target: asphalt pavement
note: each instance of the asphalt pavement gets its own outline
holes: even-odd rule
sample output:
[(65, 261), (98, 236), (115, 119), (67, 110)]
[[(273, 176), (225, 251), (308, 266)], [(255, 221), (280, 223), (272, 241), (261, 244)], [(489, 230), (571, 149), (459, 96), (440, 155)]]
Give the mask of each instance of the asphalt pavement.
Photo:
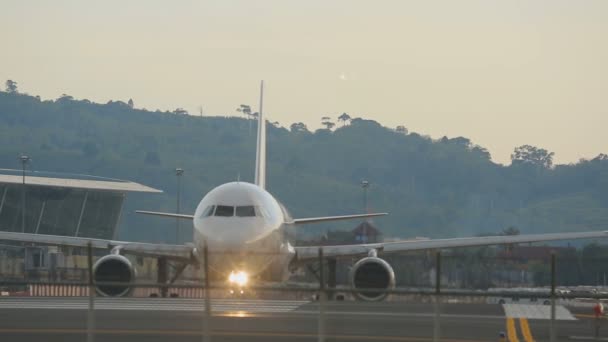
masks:
[[(503, 306), (496, 304), (441, 304), (438, 316), (434, 304), (419, 304), (398, 302), (366, 303), (349, 301), (326, 303), (321, 316), (318, 302), (275, 300), (214, 300), (210, 321), (212, 341), (318, 341), (319, 325), (324, 326), (326, 341), (433, 341), (434, 330), (439, 332), (441, 341), (452, 342), (499, 341), (499, 332), (505, 332), (509, 337), (508, 341), (549, 341), (550, 320), (542, 318), (542, 307), (517, 311), (520, 317), (507, 317)], [(111, 299), (105, 298), (95, 300), (94, 321), (95, 325), (94, 336), (96, 341), (118, 342), (123, 341), (202, 341), (203, 331), (204, 303), (201, 299), (151, 298), (131, 298)], [(60, 298), (12, 297), (0, 299), (0, 340), (5, 341), (86, 341), (88, 298)], [(593, 335), (595, 320), (587, 308), (566, 311), (572, 316), (555, 321), (558, 341), (571, 341), (580, 340)], [(601, 320), (600, 334), (608, 337), (608, 320)], [(527, 312), (534, 312), (536, 318), (526, 318)]]

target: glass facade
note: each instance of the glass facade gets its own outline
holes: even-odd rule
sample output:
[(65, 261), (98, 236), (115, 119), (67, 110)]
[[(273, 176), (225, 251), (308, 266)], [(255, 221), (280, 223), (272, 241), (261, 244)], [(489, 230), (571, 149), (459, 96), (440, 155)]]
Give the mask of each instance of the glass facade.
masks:
[(89, 191), (88, 196), (79, 230), (78, 236), (83, 236), (95, 238), (111, 239), (115, 228), (119, 219), (121, 207), (122, 207), (123, 194), (114, 192), (95, 192)]
[[(25, 191), (21, 184), (0, 184), (0, 230), (7, 231), (59, 235), (88, 237), (106, 239), (112, 239), (119, 219), (124, 197), (123, 193), (119, 192), (25, 185)], [(25, 220), (23, 220), (23, 210), (25, 206)]]

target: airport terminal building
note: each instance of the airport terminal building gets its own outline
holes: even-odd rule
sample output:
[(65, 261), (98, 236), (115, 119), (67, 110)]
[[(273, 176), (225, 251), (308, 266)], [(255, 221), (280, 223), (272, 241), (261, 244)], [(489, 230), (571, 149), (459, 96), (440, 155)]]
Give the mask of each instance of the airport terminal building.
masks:
[[(5, 231), (110, 239), (115, 239), (122, 214), (123, 203), (128, 192), (159, 193), (163, 191), (133, 182), (85, 175), (64, 174), (47, 172), (25, 172), (18, 170), (0, 169), (0, 230)], [(66, 253), (72, 255), (71, 251), (63, 250), (53, 246), (24, 246), (20, 244), (2, 243), (0, 247), (0, 275), (13, 274), (18, 277), (20, 272), (30, 273), (65, 268), (78, 268), (77, 261), (66, 259)], [(17, 259), (22, 260), (23, 265), (14, 265)]]
[(7, 231), (111, 239), (115, 238), (121, 215), (123, 202), (127, 192), (137, 192), (158, 193), (162, 191), (133, 182), (92, 176), (37, 172), (28, 172), (24, 173), (20, 170), (0, 170), (0, 230)]

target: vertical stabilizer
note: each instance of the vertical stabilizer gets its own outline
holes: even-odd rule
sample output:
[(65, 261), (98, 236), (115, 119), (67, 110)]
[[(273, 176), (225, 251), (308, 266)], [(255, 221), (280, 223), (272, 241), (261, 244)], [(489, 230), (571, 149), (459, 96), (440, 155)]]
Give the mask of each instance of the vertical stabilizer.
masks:
[(255, 183), (257, 185), (264, 189), (265, 189), (266, 171), (266, 127), (265, 120), (263, 114), (263, 101), (264, 83), (265, 82), (261, 81), (260, 92), (260, 98), (258, 120), (257, 142), (256, 155)]

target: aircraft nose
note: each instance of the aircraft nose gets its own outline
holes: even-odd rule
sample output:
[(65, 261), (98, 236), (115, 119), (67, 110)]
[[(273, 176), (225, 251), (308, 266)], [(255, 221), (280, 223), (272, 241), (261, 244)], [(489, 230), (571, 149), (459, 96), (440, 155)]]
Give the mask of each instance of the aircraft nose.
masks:
[(202, 232), (207, 239), (208, 243), (221, 246), (230, 247), (235, 247), (242, 246), (249, 242), (258, 238), (264, 234), (263, 229), (258, 229), (255, 225), (249, 224), (232, 224), (230, 225), (208, 225), (203, 228)]
[(212, 232), (211, 234), (206, 234), (207, 240), (210, 244), (226, 246), (227, 247), (233, 247), (240, 246), (244, 244), (249, 240), (249, 236), (243, 233), (229, 232), (224, 231), (220, 233), (216, 232)]

